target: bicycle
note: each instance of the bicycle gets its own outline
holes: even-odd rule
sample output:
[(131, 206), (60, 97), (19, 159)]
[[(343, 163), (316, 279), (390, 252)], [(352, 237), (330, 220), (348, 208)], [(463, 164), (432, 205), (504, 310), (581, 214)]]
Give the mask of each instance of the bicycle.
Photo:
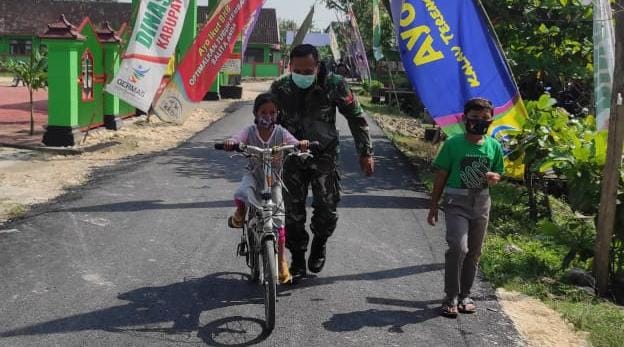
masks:
[[(244, 223), (240, 242), (237, 247), (237, 255), (245, 256), (247, 265), (251, 271), (251, 280), (256, 281), (263, 286), (264, 292), (265, 318), (265, 327), (269, 332), (273, 330), (275, 325), (276, 287), (278, 281), (278, 269), (276, 265), (277, 251), (276, 244), (277, 238), (277, 227), (273, 221), (275, 203), (272, 200), (271, 188), (273, 184), (273, 159), (275, 155), (288, 151), (294, 151), (287, 156), (295, 155), (306, 158), (313, 156), (309, 151), (299, 153), (297, 145), (286, 145), (269, 148), (262, 148), (239, 143), (235, 149), (247, 157), (253, 157), (259, 160), (263, 166), (263, 185), (260, 196), (260, 205), (246, 204), (246, 219)], [(214, 147), (218, 150), (224, 150), (224, 143), (215, 143)], [(318, 142), (311, 142), (309, 148), (318, 148)]]

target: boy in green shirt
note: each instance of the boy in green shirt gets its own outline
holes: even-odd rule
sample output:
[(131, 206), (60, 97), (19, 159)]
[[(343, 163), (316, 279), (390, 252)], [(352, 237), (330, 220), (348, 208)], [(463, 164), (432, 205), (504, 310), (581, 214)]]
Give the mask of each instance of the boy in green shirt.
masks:
[(498, 183), (504, 170), (503, 163), (503, 152), (500, 143), (492, 137), (485, 135), (493, 119), (493, 105), (488, 99), (476, 98), (468, 101), (464, 107), (464, 118), (466, 133), (453, 136), (446, 140), (433, 163), (437, 170), (433, 187), (431, 205), (428, 217), (428, 223), (433, 226), (438, 220), (438, 204), (444, 190), (443, 203), (446, 225), (446, 238), (448, 249), (445, 254), (445, 289), (446, 297), (442, 306), (442, 314), (449, 317), (456, 317), (458, 313), (474, 313), (476, 309), (475, 302), (469, 297), (476, 273), (482, 246), (488, 223), (491, 203), (488, 187)]

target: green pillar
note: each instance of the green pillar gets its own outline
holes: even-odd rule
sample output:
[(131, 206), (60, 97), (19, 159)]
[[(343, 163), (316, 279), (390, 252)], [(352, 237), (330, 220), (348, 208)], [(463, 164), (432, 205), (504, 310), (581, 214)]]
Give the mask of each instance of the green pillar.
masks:
[(80, 68), (80, 54), (86, 38), (76, 31), (74, 27), (62, 14), (56, 23), (49, 24), (47, 32), (39, 36), (48, 48), (48, 124), (42, 140), (45, 145), (52, 146), (73, 146), (78, 132), (79, 120), (79, 104), (80, 92), (78, 80)]
[[(108, 93), (109, 92), (103, 91), (103, 115), (105, 127), (112, 130), (116, 130), (120, 127), (121, 123), (118, 118), (120, 114), (120, 101), (118, 97)], [(103, 43), (104, 59), (104, 73), (109, 81), (119, 71), (120, 64), (119, 43)]]
[(78, 127), (78, 101), (79, 93), (78, 76), (80, 69), (78, 65), (79, 61), (79, 51), (82, 46), (82, 42), (76, 41), (54, 40), (43, 40), (48, 48), (48, 118), (48, 125)]

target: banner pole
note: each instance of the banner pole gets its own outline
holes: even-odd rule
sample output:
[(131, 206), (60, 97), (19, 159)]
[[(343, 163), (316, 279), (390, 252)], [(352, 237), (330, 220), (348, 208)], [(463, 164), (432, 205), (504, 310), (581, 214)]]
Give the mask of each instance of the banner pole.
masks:
[(498, 36), (484, 6), (483, 5), (481, 0), (473, 0), (477, 3), (477, 7), (480, 11), (486, 23), (488, 28), (494, 39), (495, 44), (503, 57), (503, 60), (510, 76), (515, 86), (519, 96), (520, 95), (519, 90), (518, 84), (516, 80), (510, 65), (509, 66), (509, 61), (505, 52), (501, 44)]

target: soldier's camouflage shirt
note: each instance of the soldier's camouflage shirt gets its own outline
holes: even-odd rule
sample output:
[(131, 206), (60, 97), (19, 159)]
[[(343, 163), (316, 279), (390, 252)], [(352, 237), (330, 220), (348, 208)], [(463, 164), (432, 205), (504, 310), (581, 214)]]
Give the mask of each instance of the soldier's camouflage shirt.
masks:
[(271, 91), (277, 97), (281, 114), (280, 123), (297, 138), (320, 142), (322, 154), (334, 155), (338, 153), (339, 134), (336, 128), (336, 106), (347, 120), (351, 132), (354, 139), (357, 152), (361, 155), (369, 155), (373, 153), (368, 125), (361, 107), (352, 91), (342, 76), (329, 73), (323, 86), (317, 83), (312, 87), (306, 90), (299, 89), (294, 83), (289, 74), (285, 75), (274, 81), (271, 87)]

